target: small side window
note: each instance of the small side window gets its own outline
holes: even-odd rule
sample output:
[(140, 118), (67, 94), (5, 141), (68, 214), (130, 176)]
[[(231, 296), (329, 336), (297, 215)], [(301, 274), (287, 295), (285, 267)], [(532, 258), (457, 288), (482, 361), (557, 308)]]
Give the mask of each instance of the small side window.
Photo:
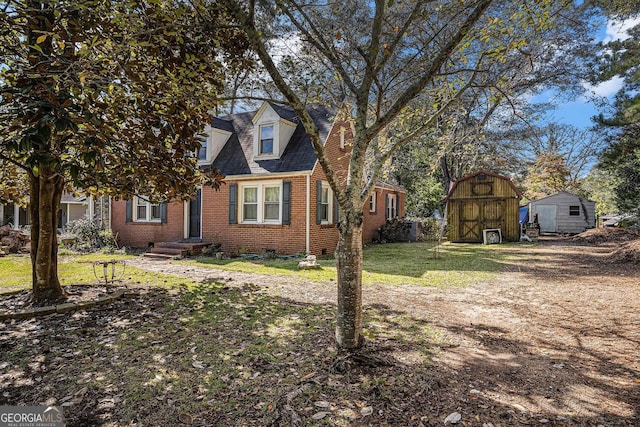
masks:
[(572, 216), (579, 216), (580, 214), (580, 206), (569, 206), (569, 215)]

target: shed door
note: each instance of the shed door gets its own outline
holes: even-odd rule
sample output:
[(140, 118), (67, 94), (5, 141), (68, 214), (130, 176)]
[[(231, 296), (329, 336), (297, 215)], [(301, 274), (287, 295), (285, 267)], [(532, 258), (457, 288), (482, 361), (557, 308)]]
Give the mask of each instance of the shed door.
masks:
[(535, 214), (537, 214), (541, 232), (557, 232), (557, 205), (535, 205)]
[(459, 235), (460, 241), (467, 242), (478, 242), (482, 241), (481, 217), (480, 218), (481, 208), (478, 201), (464, 201), (460, 203), (459, 222)]

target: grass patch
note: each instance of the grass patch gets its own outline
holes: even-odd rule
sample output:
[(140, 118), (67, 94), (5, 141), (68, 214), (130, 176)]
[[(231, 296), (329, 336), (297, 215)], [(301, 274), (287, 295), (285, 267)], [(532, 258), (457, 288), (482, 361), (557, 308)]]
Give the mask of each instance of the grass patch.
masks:
[[(134, 259), (133, 255), (99, 254), (64, 254), (58, 256), (58, 264), (59, 278), (62, 285), (100, 283), (94, 273), (93, 262), (98, 261)], [(0, 258), (0, 292), (31, 288), (32, 278), (31, 264), (29, 255), (12, 255)], [(173, 276), (150, 272), (132, 267), (126, 266), (123, 280), (130, 283), (150, 285), (173, 286), (191, 283), (187, 280)]]
[[(496, 245), (492, 246), (465, 244), (446, 244), (441, 246), (436, 255), (434, 244), (429, 242), (399, 243), (367, 246), (364, 250), (363, 259), (363, 285), (380, 284), (434, 286), (438, 287), (453, 286), (464, 286), (491, 278), (502, 266), (504, 261), (508, 255)], [(237, 259), (219, 260), (203, 257), (193, 260), (177, 261), (185, 264), (210, 267), (225, 270), (261, 274), (298, 277), (317, 282), (326, 282), (337, 279), (335, 260), (320, 260), (321, 270), (298, 270), (296, 260), (253, 260)]]

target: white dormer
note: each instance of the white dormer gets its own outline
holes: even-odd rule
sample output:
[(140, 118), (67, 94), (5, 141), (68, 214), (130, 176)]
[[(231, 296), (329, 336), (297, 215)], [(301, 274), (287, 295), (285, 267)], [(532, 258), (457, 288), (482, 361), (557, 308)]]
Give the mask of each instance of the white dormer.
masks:
[(198, 165), (208, 165), (213, 162), (233, 133), (231, 132), (216, 128), (213, 128), (209, 125), (207, 125), (202, 133), (206, 135), (201, 142), (202, 146), (198, 153)]
[(277, 159), (282, 155), (290, 139), (296, 128), (296, 124), (281, 117), (278, 114), (269, 103), (264, 102), (253, 118), (254, 129), (253, 154), (255, 160)]

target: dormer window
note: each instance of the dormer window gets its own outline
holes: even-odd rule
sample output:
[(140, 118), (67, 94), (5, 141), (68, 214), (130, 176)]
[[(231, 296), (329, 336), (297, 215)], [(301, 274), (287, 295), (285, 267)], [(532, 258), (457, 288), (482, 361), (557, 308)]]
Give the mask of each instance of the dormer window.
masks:
[(297, 126), (297, 124), (280, 116), (278, 112), (267, 102), (265, 102), (252, 119), (254, 127), (253, 132), (253, 155), (256, 160), (271, 160), (280, 158), (283, 154)]
[(266, 155), (273, 154), (274, 129), (274, 125), (261, 125), (260, 128), (259, 155)]
[(208, 138), (204, 137), (200, 137), (199, 139), (200, 145), (200, 147), (198, 151), (198, 159), (201, 160), (207, 160), (207, 156)]
[(208, 126), (204, 130), (203, 134), (199, 135), (200, 148), (193, 154), (197, 157), (198, 165), (207, 165), (212, 163), (216, 158), (231, 136), (232, 132)]

